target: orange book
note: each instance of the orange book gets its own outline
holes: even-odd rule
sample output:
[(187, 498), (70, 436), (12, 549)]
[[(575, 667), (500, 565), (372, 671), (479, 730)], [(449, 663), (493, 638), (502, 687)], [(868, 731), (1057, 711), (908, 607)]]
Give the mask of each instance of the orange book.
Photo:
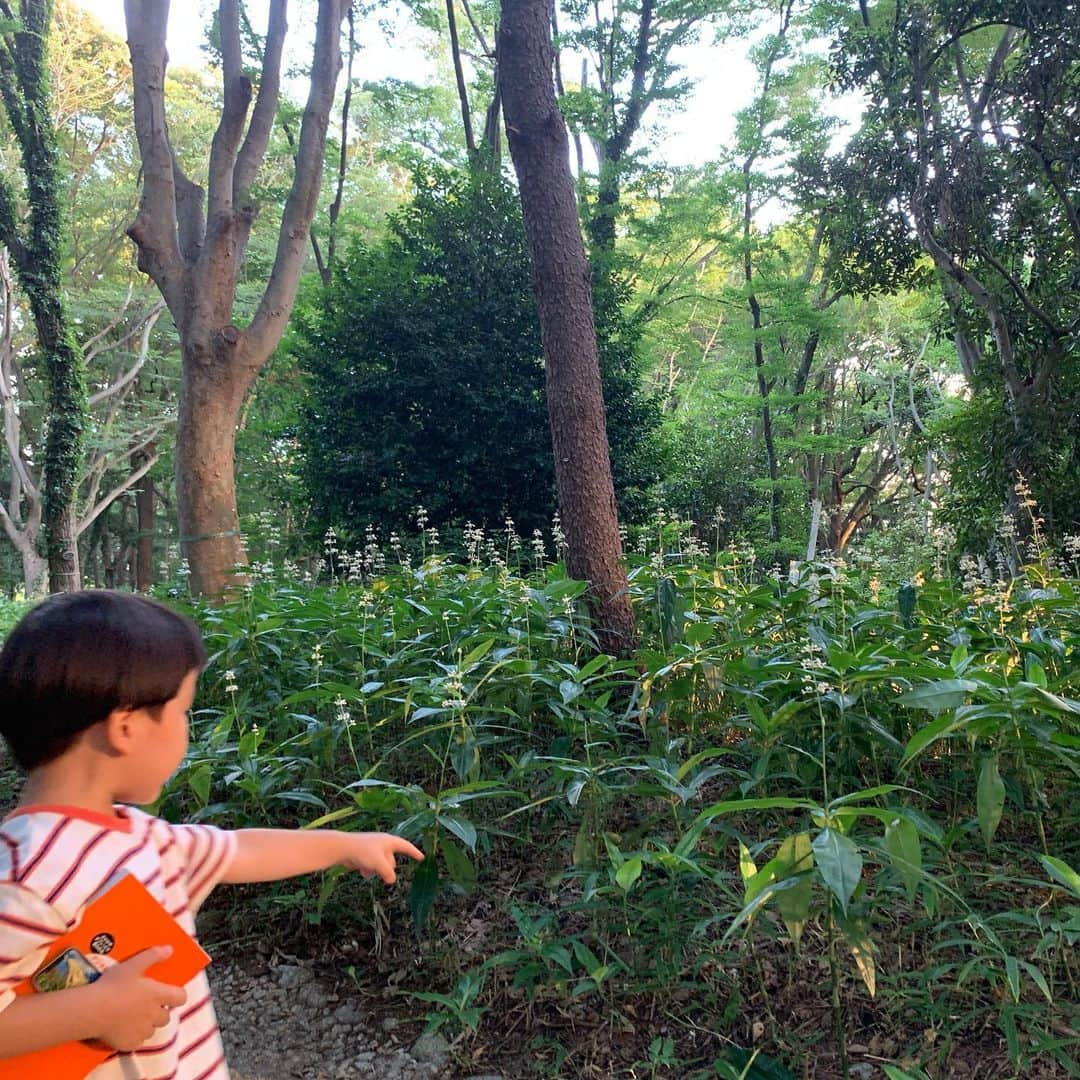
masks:
[[(172, 956), (148, 969), (147, 976), (181, 988), (210, 963), (210, 957), (179, 925), (136, 878), (126, 874), (86, 906), (80, 926), (53, 941), (38, 973), (15, 988), (15, 994), (52, 991), (92, 982), (99, 974), (100, 961), (96, 965), (87, 957), (105, 957), (119, 963), (150, 947), (172, 945)], [(13, 1058), (0, 1059), (0, 1080), (82, 1080), (90, 1072), (115, 1053), (101, 1043), (73, 1042)]]

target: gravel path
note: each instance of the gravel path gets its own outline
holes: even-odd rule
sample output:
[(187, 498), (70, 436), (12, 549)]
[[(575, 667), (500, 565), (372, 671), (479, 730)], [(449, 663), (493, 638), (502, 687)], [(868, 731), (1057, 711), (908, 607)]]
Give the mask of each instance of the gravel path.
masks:
[(364, 1015), (362, 999), (323, 983), (310, 966), (298, 962), (268, 965), (248, 971), (223, 960), (212, 965), (209, 973), (233, 1080), (345, 1080), (378, 1077), (382, 1080), (440, 1080), (460, 1077), (469, 1080), (505, 1080), (497, 1074), (469, 1075), (461, 1072), (453, 1061), (450, 1045), (440, 1034), (416, 1034), (415, 1025), (405, 1025), (389, 1016), (380, 1021)]

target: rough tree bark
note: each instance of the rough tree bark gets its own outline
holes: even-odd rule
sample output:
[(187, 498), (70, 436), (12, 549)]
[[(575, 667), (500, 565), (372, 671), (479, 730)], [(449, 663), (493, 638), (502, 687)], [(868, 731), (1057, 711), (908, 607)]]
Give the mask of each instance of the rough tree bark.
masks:
[(552, 433), (558, 498), (568, 542), (569, 573), (590, 583), (589, 602), (604, 650), (623, 655), (635, 644), (635, 627), (619, 535), (591, 297), (590, 276), (575, 199), (566, 128), (556, 100), (549, 7), (546, 0), (503, 0), (498, 49), (508, 141), (519, 184), (545, 357), (547, 399)]
[(287, 0), (271, 0), (262, 70), (253, 107), (253, 86), (242, 70), (238, 0), (219, 0), (223, 83), (222, 115), (211, 145), (206, 191), (185, 176), (169, 138), (164, 107), (168, 0), (124, 0), (133, 73), (135, 125), (144, 175), (140, 209), (128, 233), (138, 248), (138, 266), (156, 282), (177, 325), (181, 337), (182, 375), (177, 425), (176, 496), (182, 547), (191, 569), (191, 587), (197, 594), (216, 596), (228, 591), (236, 567), (247, 564), (236, 507), (234, 456), (236, 426), (243, 400), (282, 336), (293, 305), (320, 188), (327, 130), (341, 63), (341, 25), (349, 0), (319, 0), (309, 96), (300, 130), (293, 181), (282, 216), (274, 263), (253, 320), (242, 330), (231, 323), (238, 276), (256, 212), (249, 193), (266, 151), (279, 96), (282, 49), (286, 32)]
[[(82, 356), (73, 334), (62, 292), (65, 231), (63, 188), (51, 108), (51, 91), (46, 55), (53, 0), (21, 0), (18, 32), (0, 36), (0, 94), (19, 147), (29, 212), (25, 226), (7, 179), (0, 176), (0, 240), (10, 250), (20, 285), (27, 295), (47, 376), (49, 418), (45, 438), (42, 492), (42, 522), (50, 592), (77, 590), (81, 585), (77, 543), (75, 502), (86, 424), (86, 396)], [(0, 16), (12, 20), (13, 11), (5, 0), (0, 5)]]

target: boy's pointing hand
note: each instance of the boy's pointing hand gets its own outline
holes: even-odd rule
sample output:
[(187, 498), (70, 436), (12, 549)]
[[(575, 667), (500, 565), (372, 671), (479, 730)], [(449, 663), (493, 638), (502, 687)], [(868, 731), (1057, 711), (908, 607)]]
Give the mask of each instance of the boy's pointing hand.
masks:
[(378, 876), (387, 884), (393, 884), (396, 880), (395, 856), (400, 854), (419, 861), (424, 859), (424, 854), (413, 844), (401, 837), (387, 833), (341, 833), (343, 848), (340, 864), (360, 872), (364, 877)]

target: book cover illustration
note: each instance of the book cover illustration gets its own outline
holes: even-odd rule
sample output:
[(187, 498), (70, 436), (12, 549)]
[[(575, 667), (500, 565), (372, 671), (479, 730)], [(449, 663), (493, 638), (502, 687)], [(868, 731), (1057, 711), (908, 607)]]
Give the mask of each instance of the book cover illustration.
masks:
[[(162, 945), (172, 945), (172, 956), (148, 969), (148, 977), (179, 987), (184, 985), (211, 962), (207, 953), (178, 924), (139, 881), (126, 874), (86, 906), (79, 926), (54, 940), (37, 972), (14, 989), (16, 994), (48, 992), (89, 984), (112, 964), (123, 962), (145, 949)], [(64, 1044), (13, 1058), (0, 1059), (0, 1080), (28, 1080), (33, 1077), (51, 1080), (80, 1080), (115, 1053), (103, 1044), (81, 1042)]]

